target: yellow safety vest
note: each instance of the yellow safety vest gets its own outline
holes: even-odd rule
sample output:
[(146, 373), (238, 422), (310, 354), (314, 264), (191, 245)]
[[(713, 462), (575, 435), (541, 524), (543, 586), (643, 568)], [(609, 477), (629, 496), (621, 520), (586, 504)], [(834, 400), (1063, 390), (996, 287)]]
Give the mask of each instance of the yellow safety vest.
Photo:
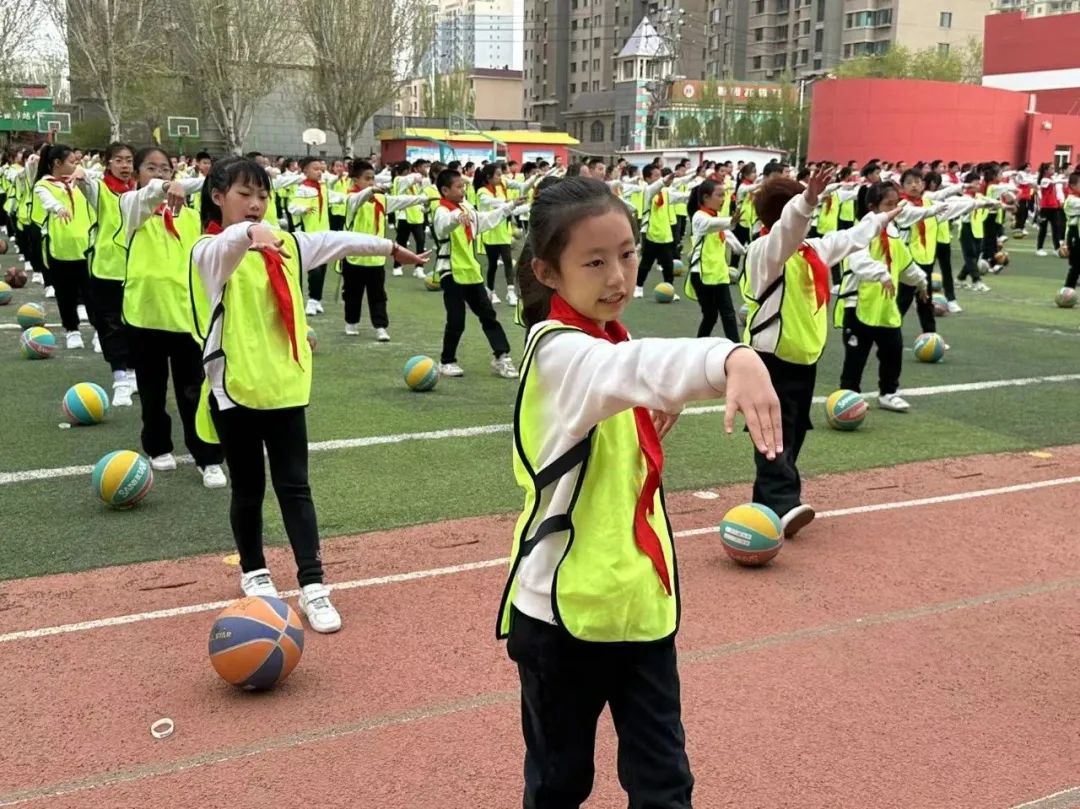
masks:
[[(299, 225), (302, 230), (309, 233), (323, 232), (329, 230), (329, 193), (325, 183), (320, 183), (322, 205), (320, 205), (318, 196), (310, 197), (293, 197), (293, 202), (298, 206), (303, 206), (306, 210), (301, 214)], [(311, 188), (301, 184), (301, 187)]]
[(644, 225), (646, 238), (650, 241), (657, 244), (665, 244), (673, 242), (669, 196), (667, 188), (663, 188), (654, 195), (651, 201), (649, 214)]
[(702, 283), (708, 285), (730, 284), (730, 277), (726, 241), (722, 231), (716, 231), (693, 237), (689, 269), (684, 284), (684, 292), (693, 300), (697, 299), (691, 282), (692, 274), (697, 270), (700, 274)]
[[(646, 473), (632, 408), (599, 422), (577, 446), (542, 470), (535, 465), (545, 435), (542, 399), (552, 394), (541, 387), (538, 375), (531, 373), (537, 344), (548, 334), (573, 328), (554, 323), (533, 335), (525, 354), (514, 416), (514, 474), (525, 495), (525, 505), (516, 525), (509, 576), (501, 604), (497, 635), (505, 638), (510, 631), (510, 608), (518, 588), (517, 575), (521, 562), (538, 541), (559, 542), (558, 533), (566, 534), (565, 548), (554, 574), (551, 598), (557, 622), (576, 638), (592, 642), (653, 641), (671, 637), (677, 630), (680, 616), (676, 560), (662, 487), (657, 489), (649, 522), (659, 538), (671, 577), (672, 595), (667, 594), (650, 559), (637, 546), (634, 533), (634, 514)], [(538, 514), (546, 492), (566, 475), (575, 475), (576, 487), (568, 513), (555, 522), (550, 515), (541, 522)]]
[(89, 204), (79, 187), (73, 185), (67, 188), (62, 185), (44, 179), (38, 181), (35, 187), (43, 187), (72, 214), (70, 221), (65, 222), (55, 215), (46, 212), (35, 192), (34, 200), (42, 214), (41, 224), (46, 224), (43, 248), (43, 255), (47, 266), (50, 259), (65, 261), (76, 261), (85, 258), (89, 247), (89, 233), (93, 220)]
[(626, 196), (633, 206), (639, 220), (641, 219), (644, 213), (644, 186), (637, 184), (637, 190), (633, 191)]
[[(348, 225), (348, 229), (354, 232), (385, 238), (387, 210), (385, 194), (375, 192), (365, 202), (357, 207), (354, 217)], [(376, 268), (386, 266), (386, 256), (347, 256), (345, 260), (350, 265)]]
[[(510, 221), (503, 219), (500, 223), (481, 235), (481, 241), (486, 245), (512, 245), (511, 228)], [(487, 185), (478, 190), (477, 195), (478, 203), (485, 200), (494, 199), (499, 203), (504, 203), (508, 201), (505, 187), (501, 185), (494, 187), (494, 193)], [(478, 204), (478, 209), (485, 207)]]
[(90, 271), (93, 276), (102, 280), (123, 281), (126, 273), (126, 253), (124, 243), (124, 229), (119, 195), (110, 190), (103, 180), (98, 180), (96, 221), (91, 231)]
[[(936, 246), (938, 239), (938, 221), (936, 217), (930, 217), (922, 221), (924, 236), (920, 234), (920, 224), (916, 223), (911, 226), (908, 239), (909, 250), (912, 259), (922, 265), (932, 264), (936, 256)], [(933, 201), (925, 194), (922, 199), (923, 207), (933, 206)]]
[(855, 213), (856, 199), (851, 199), (840, 203), (839, 209), (839, 220), (846, 222), (854, 222), (855, 218)]
[(189, 269), (189, 251), (201, 232), (199, 218), (191, 208), (185, 206), (172, 220), (179, 237), (169, 232), (162, 215), (152, 215), (138, 228), (128, 244), (122, 313), (125, 322), (135, 327), (190, 334), (198, 339), (205, 335), (209, 305), (200, 277)]
[[(745, 282), (744, 289), (748, 310), (744, 341), (756, 349), (773, 353), (782, 360), (798, 365), (814, 365), (824, 350), (828, 328), (828, 306), (818, 307), (813, 272), (808, 261), (798, 252), (786, 261), (783, 274), (766, 289), (758, 300), (748, 294), (749, 281)], [(762, 345), (759, 334), (779, 320), (779, 335), (775, 347)], [(764, 315), (762, 306), (775, 295), (781, 296), (779, 308), (770, 315)], [(752, 276), (748, 266), (743, 275), (747, 280)]]
[[(856, 310), (859, 321), (868, 326), (896, 328), (901, 327), (902, 319), (895, 297), (886, 297), (880, 281), (868, 281), (859, 283)], [(869, 251), (872, 258), (886, 265), (890, 273), (894, 286), (899, 287), (901, 273), (909, 267), (913, 260), (904, 242), (894, 237), (888, 237), (891, 257), (890, 262), (886, 260), (880, 237), (874, 239), (869, 247)]]
[(837, 230), (841, 206), (838, 193), (834, 192), (823, 201), (821, 210), (818, 216), (817, 225), (817, 229), (818, 233), (824, 235)]
[[(346, 196), (352, 186), (352, 179), (348, 177), (341, 178), (339, 177), (328, 187), (332, 191)], [(329, 207), (329, 213), (338, 216), (345, 216), (347, 211), (347, 203), (343, 201), (331, 203)]]
[[(474, 250), (475, 234), (473, 240), (469, 239), (464, 226), (458, 226), (451, 231), (449, 237), (445, 239), (436, 239), (437, 257), (443, 259), (449, 258), (451, 268), (450, 273), (457, 284), (463, 285), (483, 283), (483, 275)], [(440, 278), (448, 274), (444, 268), (440, 273)]]

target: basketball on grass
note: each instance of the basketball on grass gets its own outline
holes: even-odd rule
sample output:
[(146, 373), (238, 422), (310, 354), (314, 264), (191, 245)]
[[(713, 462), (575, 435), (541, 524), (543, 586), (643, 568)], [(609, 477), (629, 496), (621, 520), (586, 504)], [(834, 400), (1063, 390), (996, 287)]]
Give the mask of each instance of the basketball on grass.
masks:
[(0, 305), (5, 305), (10, 303), (13, 294), (11, 285), (4, 281), (0, 281)]
[(26, 329), (37, 326), (44, 326), (45, 322), (45, 310), (42, 304), (35, 302), (28, 302), (21, 305), (16, 312), (16, 318), (18, 323), (21, 328)]
[(949, 314), (948, 303), (948, 299), (942, 294), (935, 294), (932, 299), (935, 315), (939, 317), (947, 316)]
[(316, 331), (309, 325), (307, 325), (306, 339), (312, 352), (316, 351), (318, 340)]
[(432, 390), (438, 382), (439, 376), (438, 365), (432, 358), (421, 355), (409, 359), (404, 366), (403, 377), (408, 387), (414, 391), (423, 392)]
[(436, 292), (441, 290), (441, 284), (439, 275), (434, 272), (427, 275), (425, 279), (425, 286), (428, 291)]
[(28, 279), (27, 273), (23, 269), (16, 267), (12, 267), (5, 272), (4, 281), (13, 289), (19, 289), (26, 286)]
[(673, 271), (675, 276), (679, 277), (685, 275), (685, 267), (684, 262), (680, 259), (675, 259), (673, 262)]
[(1074, 288), (1064, 287), (1059, 290), (1055, 296), (1055, 304), (1060, 308), (1072, 308), (1076, 306), (1077, 300), (1077, 294)]
[(46, 359), (52, 356), (56, 348), (56, 338), (47, 328), (36, 326), (25, 330), (20, 337), (20, 345), (24, 356), (28, 359)]
[(81, 382), (70, 387), (63, 398), (62, 407), (66, 420), (73, 425), (90, 425), (102, 423), (109, 411), (109, 398), (105, 390), (95, 383)]
[(661, 282), (654, 287), (654, 295), (657, 302), (662, 303), (671, 303), (674, 299), (675, 291), (672, 284), (665, 282)]
[(936, 293), (941, 292), (943, 288), (943, 275), (939, 272), (933, 272), (931, 278), (932, 290)]
[(841, 431), (852, 431), (857, 429), (864, 421), (867, 411), (867, 404), (861, 395), (855, 391), (841, 389), (830, 394), (825, 403), (825, 412), (827, 423), (834, 429)]
[(304, 644), (304, 630), (294, 610), (282, 600), (273, 597), (256, 596), (242, 599), (222, 611), (214, 622), (209, 638), (209, 651), (210, 661), (217, 674), (228, 683), (244, 690), (267, 690), (284, 681), (300, 661)]
[(919, 335), (916, 339), (913, 346), (913, 352), (915, 356), (920, 362), (931, 363), (937, 363), (944, 357), (945, 351), (944, 347), (945, 343), (939, 334), (935, 333), (925, 333)]
[(778, 554), (783, 544), (783, 531), (780, 519), (773, 510), (761, 504), (750, 503), (737, 506), (727, 512), (720, 526), (720, 538), (726, 553), (737, 563), (747, 566), (757, 566), (765, 564)]
[(148, 494), (153, 485), (153, 473), (149, 461), (137, 452), (126, 450), (118, 450), (107, 454), (96, 463), (92, 472), (92, 487), (96, 495), (105, 503), (113, 508), (122, 509), (132, 508)]

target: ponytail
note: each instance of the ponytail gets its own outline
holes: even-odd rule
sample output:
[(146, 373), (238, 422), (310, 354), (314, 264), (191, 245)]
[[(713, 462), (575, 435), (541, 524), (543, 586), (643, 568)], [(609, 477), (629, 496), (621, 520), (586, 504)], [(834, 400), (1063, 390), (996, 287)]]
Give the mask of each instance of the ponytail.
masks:
[(692, 219), (694, 215), (703, 205), (703, 200), (712, 194), (715, 190), (718, 184), (715, 180), (706, 179), (691, 190), (689, 199), (687, 203), (687, 216)]

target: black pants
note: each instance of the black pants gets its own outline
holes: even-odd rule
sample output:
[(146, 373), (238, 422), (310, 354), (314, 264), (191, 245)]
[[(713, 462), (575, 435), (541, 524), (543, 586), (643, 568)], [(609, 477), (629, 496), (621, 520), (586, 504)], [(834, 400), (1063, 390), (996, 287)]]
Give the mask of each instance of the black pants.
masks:
[(507, 649), (509, 657), (517, 664), (521, 688), (522, 726), (526, 749), (524, 769), (524, 809), (579, 809), (592, 791), (595, 768), (594, 753), (597, 722), (605, 704), (609, 707), (618, 738), (618, 776), (629, 797), (628, 809), (690, 809), (693, 781), (685, 748), (685, 734), (681, 719), (680, 685), (674, 639), (651, 643), (591, 643), (575, 639), (564, 630), (514, 611)]
[(342, 214), (328, 213), (328, 223), (331, 231), (343, 231), (346, 219), (346, 215)]
[(39, 226), (31, 222), (26, 224), (23, 228), (23, 237), (22, 241), (23, 255), (31, 264), (33, 272), (37, 272), (42, 274), (45, 286), (54, 286), (53, 271), (45, 265), (43, 253), (43, 239)]
[(511, 244), (499, 245), (485, 244), (484, 248), (487, 256), (487, 288), (491, 290), (495, 289), (495, 280), (499, 261), (502, 261), (507, 287), (514, 287), (514, 271)]
[[(0, 227), (9, 227), (9, 220), (6, 208), (7, 200), (7, 193), (0, 193)], [(10, 230), (8, 234), (13, 235)]]
[(705, 284), (701, 279), (701, 274), (694, 272), (690, 278), (692, 287), (697, 297), (702, 316), (697, 335), (699, 337), (710, 337), (719, 316), (726, 339), (740, 343), (739, 330), (730, 292), (730, 284), (725, 283), (715, 284)]
[(1002, 234), (1002, 224), (996, 220), (996, 215), (992, 215), (987, 217), (984, 223), (984, 236), (982, 242), (982, 258), (992, 265), (995, 264), (995, 256), (999, 249), (997, 238)]
[[(732, 232), (735, 237), (744, 247), (748, 247), (750, 243), (750, 233), (749, 226), (741, 223), (732, 228)], [(732, 254), (729, 266), (733, 269), (739, 269), (741, 256), (737, 254)]]
[(1069, 249), (1069, 267), (1066, 279), (1065, 286), (1070, 288), (1075, 289), (1080, 278), (1080, 228), (1071, 225), (1068, 229), (1066, 242)]
[(80, 321), (77, 310), (80, 300), (85, 305), (90, 322), (94, 322), (94, 304), (92, 296), (89, 272), (86, 259), (64, 261), (50, 258), (51, 279), (56, 295), (56, 302), (60, 315), (62, 325), (65, 331), (77, 331)]
[(1065, 217), (1063, 208), (1044, 208), (1040, 210), (1037, 249), (1042, 250), (1044, 246), (1048, 227), (1050, 228), (1055, 251), (1058, 250), (1063, 239), (1065, 227)]
[(241, 406), (219, 411), (215, 400), (211, 398), (211, 411), (229, 469), (231, 481), (230, 521), (243, 572), (249, 572), (267, 567), (263, 551), (263, 503), (266, 487), (264, 449), (270, 468), (271, 480), (296, 562), (300, 586), (323, 582), (323, 574), (316, 514), (308, 479), (308, 451), (305, 409), (300, 407), (258, 411)]
[[(916, 287), (902, 283), (898, 285), (897, 296), (897, 305), (903, 318), (910, 308), (912, 303), (915, 302), (921, 329), (923, 333), (931, 333), (936, 332), (936, 319), (933, 302), (930, 295), (926, 301), (918, 299)], [(926, 275), (927, 281), (927, 288), (930, 289), (933, 269), (933, 264), (926, 265), (918, 264)]]
[(895, 393), (898, 389), (902, 363), (903, 340), (900, 328), (867, 326), (857, 318), (854, 307), (845, 310), (843, 335), (845, 355), (840, 384), (841, 388), (861, 393), (861, 377), (871, 350), (876, 344), (879, 363), (879, 391), (881, 395)]
[(171, 435), (171, 419), (166, 409), (170, 368), (176, 402), (182, 425), (185, 445), (199, 467), (222, 463), (223, 455), (219, 446), (206, 443), (198, 437), (195, 426), (195, 416), (201, 387), (204, 377), (201, 349), (192, 336), (184, 333), (139, 328), (127, 325), (130, 344), (130, 359), (136, 373), (141, 408), (143, 449), (151, 458), (172, 452), (174, 447)]
[[(943, 293), (948, 301), (956, 301), (953, 273), (951, 259), (951, 243), (946, 243), (938, 242), (936, 249), (936, 259), (942, 278)], [(944, 223), (940, 226), (946, 226), (948, 223)]]
[(97, 331), (104, 358), (113, 371), (127, 370), (129, 352), (127, 330), (122, 318), (123, 281), (103, 279), (91, 276), (90, 283), (94, 309), (92, 315), (94, 327)]
[(812, 429), (810, 414), (816, 377), (817, 365), (800, 365), (786, 362), (773, 354), (758, 352), (769, 373), (780, 403), (784, 451), (772, 462), (754, 448), (756, 476), (753, 488), (753, 501), (768, 506), (781, 517), (801, 503), (801, 478), (796, 464), (808, 430)]
[(963, 260), (963, 267), (957, 279), (962, 281), (969, 277), (973, 283), (977, 283), (982, 279), (977, 264), (981, 254), (981, 241), (973, 234), (971, 223), (966, 222), (961, 225), (960, 241)]
[[(415, 242), (415, 252), (419, 254), (424, 252), (426, 236), (424, 223), (412, 223), (406, 222), (403, 213), (397, 222), (396, 233), (396, 241), (398, 245), (407, 248), (410, 236), (412, 236)], [(395, 260), (393, 266), (396, 268), (401, 266), (399, 261)]]
[(686, 230), (687, 220), (687, 216), (683, 214), (676, 215), (676, 222), (674, 230), (674, 238), (675, 252), (676, 256), (681, 255)]
[(312, 269), (307, 273), (308, 277), (308, 297), (313, 300), (321, 302), (323, 294), (326, 273), (327, 269), (326, 264)]
[(1032, 211), (1033, 203), (1033, 199), (1019, 199), (1017, 202), (1017, 207), (1015, 219), (1015, 228), (1020, 231), (1026, 226), (1027, 220)]
[(510, 353), (510, 347), (505, 333), (497, 317), (486, 288), (483, 283), (473, 284), (457, 284), (451, 275), (447, 274), (441, 280), (446, 319), (441, 359), (442, 364), (457, 363), (457, 348), (465, 328), (465, 313), (467, 305), (480, 321), (483, 330), (495, 357), (499, 357)]
[(673, 243), (656, 243), (643, 236), (641, 261), (639, 266), (637, 282), (637, 287), (643, 287), (654, 262), (659, 263), (662, 269), (664, 281), (670, 283), (674, 280)]
[(387, 296), (385, 286), (386, 266), (362, 266), (350, 264), (347, 260), (342, 262), (342, 275), (345, 322), (352, 325), (359, 323), (364, 296), (366, 291), (371, 322), (374, 328), (388, 328)]
[(838, 230), (845, 230), (854, 227), (855, 222), (852, 220), (838, 219)]

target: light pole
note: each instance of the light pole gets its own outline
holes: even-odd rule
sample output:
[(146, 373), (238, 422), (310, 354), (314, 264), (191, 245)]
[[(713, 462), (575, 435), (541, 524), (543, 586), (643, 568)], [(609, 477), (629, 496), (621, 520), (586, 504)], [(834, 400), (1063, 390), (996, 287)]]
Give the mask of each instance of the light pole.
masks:
[(801, 160), (803, 116), (804, 106), (805, 87), (820, 79), (832, 79), (836, 77), (830, 73), (818, 73), (808, 75), (799, 79), (798, 84), (798, 111), (797, 140), (794, 164), (796, 169), (800, 166)]

